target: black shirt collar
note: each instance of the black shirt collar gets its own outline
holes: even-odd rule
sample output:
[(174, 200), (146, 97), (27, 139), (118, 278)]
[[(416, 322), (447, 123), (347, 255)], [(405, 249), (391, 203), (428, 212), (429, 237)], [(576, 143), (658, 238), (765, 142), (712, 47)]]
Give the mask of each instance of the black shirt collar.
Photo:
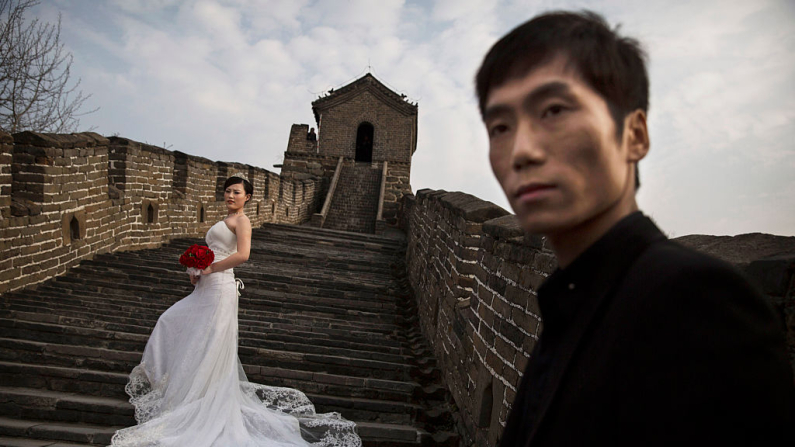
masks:
[(665, 237), (649, 218), (638, 211), (627, 216), (614, 225), (609, 231), (587, 249), (564, 269), (557, 269), (538, 290), (539, 305), (544, 323), (544, 331), (552, 333), (565, 330), (572, 322), (588, 297), (602, 294), (619, 279), (630, 263), (653, 241)]

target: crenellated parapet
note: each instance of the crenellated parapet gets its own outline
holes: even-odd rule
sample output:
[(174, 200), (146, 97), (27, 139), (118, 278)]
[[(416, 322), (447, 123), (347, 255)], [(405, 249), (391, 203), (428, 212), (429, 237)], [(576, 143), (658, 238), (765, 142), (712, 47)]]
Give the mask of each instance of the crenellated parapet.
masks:
[[(398, 225), (406, 231), (408, 279), (418, 306), (419, 324), (430, 343), (461, 417), (462, 431), (470, 436), (465, 444), (481, 447), (497, 446), (522, 376), (543, 327), (536, 292), (547, 276), (556, 269), (556, 260), (543, 238), (525, 234), (514, 215), (491, 203), (461, 192), (426, 190), (402, 197)], [(787, 326), (790, 355), (795, 370), (795, 238), (755, 233), (731, 237), (694, 235), (678, 238), (677, 242), (733, 263), (758, 285)]]
[(72, 266), (99, 253), (156, 247), (176, 237), (194, 237), (203, 235), (211, 225), (226, 216), (226, 208), (223, 199), (223, 183), (230, 174), (241, 172), (253, 183), (256, 192), (247, 206), (247, 214), (255, 227), (270, 222), (298, 224), (309, 220), (321, 200), (322, 181), (318, 179), (283, 179), (277, 174), (258, 167), (237, 163), (219, 162), (118, 137), (106, 138), (94, 133), (64, 135), (23, 132), (12, 136), (0, 132), (0, 293), (40, 282), (63, 273)]
[(556, 262), (552, 253), (546, 249), (544, 239), (524, 235), (515, 217), (496, 205), (465, 193), (421, 190), (415, 196), (403, 196), (399, 225), (406, 230), (408, 243), (406, 259), (410, 283), (417, 299), (422, 330), (429, 339), (454, 399), (461, 412), (463, 422), (475, 445), (493, 446), (503, 428), (520, 379), (541, 329), (541, 320), (536, 299), (537, 286), (555, 269)]

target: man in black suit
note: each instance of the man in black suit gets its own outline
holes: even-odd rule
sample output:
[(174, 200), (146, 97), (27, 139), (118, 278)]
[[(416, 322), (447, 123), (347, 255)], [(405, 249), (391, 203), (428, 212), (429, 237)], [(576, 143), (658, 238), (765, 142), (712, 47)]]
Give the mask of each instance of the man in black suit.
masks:
[(597, 14), (557, 12), (539, 16), (513, 30), (492, 47), (475, 78), (480, 108), (489, 136), (491, 166), (524, 230), (546, 236), (558, 259), (559, 268), (537, 292), (544, 323), (543, 332), (523, 376), (501, 440), (501, 446), (636, 445), (771, 445), (776, 442), (792, 443), (794, 389), (781, 326), (763, 297), (731, 266), (673, 243), (638, 208), (634, 195), (639, 186), (637, 166), (650, 149), (647, 127), (648, 82), (643, 53), (637, 41), (619, 36)]

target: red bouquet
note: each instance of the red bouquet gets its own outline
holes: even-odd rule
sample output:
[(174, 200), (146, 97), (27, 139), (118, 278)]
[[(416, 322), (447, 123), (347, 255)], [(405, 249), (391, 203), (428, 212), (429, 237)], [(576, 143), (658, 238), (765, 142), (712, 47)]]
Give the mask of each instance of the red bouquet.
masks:
[(197, 275), (203, 270), (210, 266), (214, 260), (214, 253), (209, 247), (197, 245), (191, 245), (180, 257), (179, 262), (184, 266), (188, 267), (188, 274)]

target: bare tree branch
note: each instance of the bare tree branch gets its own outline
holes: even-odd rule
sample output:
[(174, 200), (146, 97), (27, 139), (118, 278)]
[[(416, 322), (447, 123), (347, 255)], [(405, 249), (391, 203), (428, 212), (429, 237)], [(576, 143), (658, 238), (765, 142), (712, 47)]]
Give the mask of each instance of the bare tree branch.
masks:
[(26, 22), (24, 16), (26, 10), (38, 4), (40, 0), (0, 0), (0, 77), (0, 128), (12, 133), (28, 130), (66, 133), (75, 131), (79, 125), (79, 117), (97, 110), (78, 112), (90, 95), (85, 95), (79, 90), (80, 82), (79, 78), (73, 85), (69, 84), (73, 59), (72, 54), (64, 51), (64, 45), (60, 40), (61, 22), (59, 17), (57, 24), (45, 23), (36, 18)]

